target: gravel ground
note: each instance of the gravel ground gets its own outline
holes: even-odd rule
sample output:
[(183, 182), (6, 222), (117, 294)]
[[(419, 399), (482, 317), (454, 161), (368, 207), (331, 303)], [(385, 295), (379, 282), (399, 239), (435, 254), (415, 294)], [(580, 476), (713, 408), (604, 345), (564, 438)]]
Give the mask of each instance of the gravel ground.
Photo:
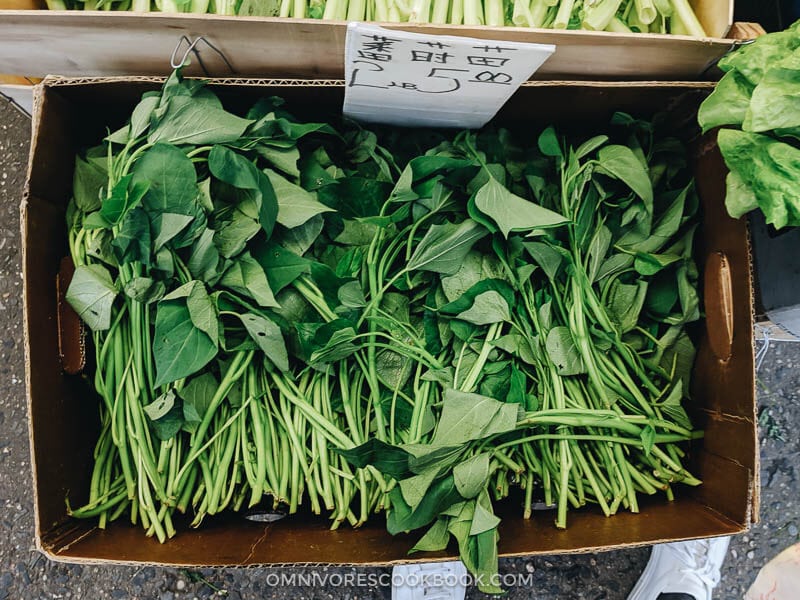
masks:
[[(0, 301), (0, 375), (4, 383), (0, 389), (0, 523), (0, 600), (63, 598), (178, 600), (224, 596), (233, 600), (266, 599), (341, 598), (349, 600), (391, 597), (388, 589), (333, 587), (270, 587), (269, 582), (276, 574), (307, 573), (299, 569), (207, 569), (191, 572), (177, 569), (76, 566), (51, 563), (34, 549), (30, 471), (23, 383), (22, 325), (18, 206), (23, 186), (29, 139), (29, 121), (0, 97)], [(723, 570), (723, 580), (714, 597), (727, 600), (741, 597), (759, 569), (771, 556), (799, 539), (800, 515), (797, 466), (800, 444), (797, 432), (800, 421), (800, 344), (775, 345), (760, 373), (759, 399), (762, 440), (762, 521), (747, 534), (735, 539)], [(647, 561), (648, 548), (587, 555), (501, 560), (501, 573), (533, 574), (532, 588), (511, 588), (507, 599), (535, 598), (539, 600), (624, 600)], [(343, 576), (356, 569), (329, 568), (320, 574)], [(376, 575), (389, 572), (385, 569), (363, 569), (356, 572)], [(470, 589), (469, 598), (482, 597)]]

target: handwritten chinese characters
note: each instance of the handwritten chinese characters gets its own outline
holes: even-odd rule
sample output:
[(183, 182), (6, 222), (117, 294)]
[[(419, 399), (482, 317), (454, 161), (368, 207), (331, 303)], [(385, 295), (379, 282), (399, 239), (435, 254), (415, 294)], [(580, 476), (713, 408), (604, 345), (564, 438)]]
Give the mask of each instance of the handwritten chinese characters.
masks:
[[(450, 36), (438, 36), (389, 30), (373, 25), (352, 22), (348, 28), (345, 59), (346, 93), (344, 111), (350, 117), (365, 121), (414, 126), (480, 127), (491, 119), (517, 88), (533, 74), (556, 49), (551, 45), (490, 41)], [(436, 98), (447, 97), (445, 104)]]

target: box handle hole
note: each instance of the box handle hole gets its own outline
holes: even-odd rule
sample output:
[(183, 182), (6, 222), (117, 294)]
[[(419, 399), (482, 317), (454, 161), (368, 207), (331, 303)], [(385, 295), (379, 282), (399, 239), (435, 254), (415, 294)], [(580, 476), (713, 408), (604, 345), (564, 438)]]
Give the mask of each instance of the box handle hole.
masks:
[(704, 299), (706, 318), (706, 327), (710, 347), (713, 353), (719, 360), (724, 362), (729, 360), (731, 356), (734, 331), (734, 314), (732, 280), (729, 260), (723, 252), (715, 252), (710, 254), (706, 262), (704, 281)]

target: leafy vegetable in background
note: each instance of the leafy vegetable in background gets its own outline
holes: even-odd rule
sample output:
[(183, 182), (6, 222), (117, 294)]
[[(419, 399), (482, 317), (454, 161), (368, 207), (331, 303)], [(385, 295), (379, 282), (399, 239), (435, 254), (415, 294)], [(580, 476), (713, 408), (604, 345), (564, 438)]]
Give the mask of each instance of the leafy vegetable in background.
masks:
[(767, 222), (778, 228), (800, 225), (800, 99), (800, 20), (785, 31), (763, 36), (722, 59), (719, 64), (725, 74), (714, 91), (701, 106), (698, 117), (704, 132), (719, 126), (718, 143), (730, 173), (727, 179), (726, 207), (732, 217), (737, 218), (757, 208), (764, 213)]
[[(556, 526), (567, 527), (567, 509), (595, 503), (605, 514), (638, 509), (639, 493), (671, 496), (673, 483), (699, 484), (683, 466), (681, 443), (697, 436), (684, 409), (694, 350), (685, 326), (700, 317), (692, 245), (698, 207), (680, 143), (660, 136), (657, 126), (619, 114), (605, 133), (574, 146), (549, 127), (534, 144), (519, 146), (504, 129), (454, 134), (299, 123), (275, 97), (257, 102), (244, 119), (225, 112), (210, 89), (175, 72), (159, 93), (145, 93), (127, 125), (76, 160), (74, 195), (67, 216), (71, 254), (77, 267), (66, 297), (92, 330), (102, 425), (87, 504), (70, 512), (77, 517), (97, 517), (101, 526), (124, 515), (162, 541), (176, 534), (175, 513), (190, 513), (195, 527), (209, 514), (266, 504), (329, 514), (334, 529), (345, 521), (356, 527), (383, 510), (390, 533), (426, 529), (413, 551), (441, 550), (452, 541), (471, 572), (490, 576), (497, 571), (497, 525), (492, 504), (520, 487), (525, 518), (539, 500), (556, 508)], [(484, 591), (501, 591), (484, 578)]]
[(46, 0), (50, 10), (117, 10), (137, 12), (161, 11), (167, 13), (209, 13), (223, 15), (307, 18), (346, 21), (406, 22), (463, 25), (513, 26), (558, 29), (578, 29), (624, 33), (667, 33), (705, 38), (706, 34), (688, 0), (154, 0)]

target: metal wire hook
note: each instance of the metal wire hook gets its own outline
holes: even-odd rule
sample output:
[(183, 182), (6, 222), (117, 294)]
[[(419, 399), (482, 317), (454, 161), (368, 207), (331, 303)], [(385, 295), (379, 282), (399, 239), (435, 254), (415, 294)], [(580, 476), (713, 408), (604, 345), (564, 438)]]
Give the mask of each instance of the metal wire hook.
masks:
[[(231, 74), (235, 74), (235, 70), (225, 54), (203, 36), (197, 36), (194, 40), (190, 40), (186, 35), (182, 35), (175, 47), (170, 58), (170, 65), (174, 70), (185, 65), (190, 53), (194, 55), (204, 74), (210, 77), (211, 75), (205, 65), (198, 49), (198, 44), (202, 42), (218, 55), (228, 68)], [(178, 63), (176, 58), (181, 47), (184, 43), (189, 45)]]

